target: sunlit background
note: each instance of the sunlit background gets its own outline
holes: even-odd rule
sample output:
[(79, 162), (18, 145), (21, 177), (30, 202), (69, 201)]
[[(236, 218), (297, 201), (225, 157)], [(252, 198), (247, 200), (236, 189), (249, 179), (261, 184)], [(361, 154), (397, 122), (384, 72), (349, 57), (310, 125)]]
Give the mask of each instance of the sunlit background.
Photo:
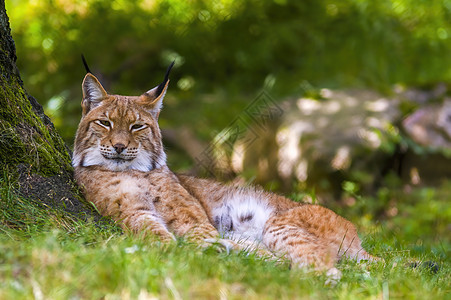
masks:
[[(401, 225), (414, 237), (419, 230), (440, 244), (451, 223), (451, 212), (447, 201), (450, 193), (451, 105), (447, 104), (451, 93), (451, 0), (245, 0), (230, 1), (185, 0), (153, 1), (98, 0), (94, 1), (50, 0), (29, 1), (7, 0), (6, 5), (17, 50), (17, 63), (27, 91), (40, 102), (70, 148), (80, 116), (81, 82), (85, 74), (80, 55), (84, 54), (92, 70), (110, 93), (138, 95), (160, 83), (167, 66), (175, 60), (170, 86), (160, 118), (172, 169), (204, 175), (212, 172), (208, 159), (224, 177), (257, 182), (269, 189), (291, 193), (298, 200), (329, 202), (334, 199), (339, 210), (352, 210), (367, 224), (401, 215), (404, 219), (393, 219), (391, 226)], [(255, 103), (276, 111), (276, 116), (256, 125), (248, 109)], [(200, 171), (199, 164), (208, 170)]]
[[(161, 115), (164, 123), (194, 126), (201, 132), (219, 130), (263, 88), (277, 99), (290, 95), (299, 95), (301, 85), (307, 81), (314, 87), (370, 87), (389, 91), (393, 84), (416, 86), (451, 81), (451, 0), (409, 0), (387, 1), (345, 0), (341, 1), (325, 0), (290, 1), (286, 0), (190, 1), (175, 0), (165, 1), (141, 1), (111, 0), (82, 1), (64, 0), (40, 1), (7, 0), (6, 5), (18, 54), (18, 65), (28, 91), (43, 105), (64, 138), (70, 145), (79, 116), (80, 84), (85, 72), (79, 56), (83, 53), (94, 71), (112, 93), (138, 94), (159, 83), (167, 65), (175, 58), (176, 66), (171, 78), (170, 99), (166, 105), (175, 109)], [(202, 96), (211, 95), (211, 101), (206, 101)]]

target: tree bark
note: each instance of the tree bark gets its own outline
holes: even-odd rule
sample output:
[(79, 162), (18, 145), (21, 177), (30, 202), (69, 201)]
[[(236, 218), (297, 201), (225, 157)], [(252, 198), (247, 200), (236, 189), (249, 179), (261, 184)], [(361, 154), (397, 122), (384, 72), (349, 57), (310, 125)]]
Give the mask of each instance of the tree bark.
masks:
[(15, 63), (16, 59), (15, 45), (12, 38), (4, 0), (0, 0), (0, 136), (0, 167), (3, 171), (3, 180), (7, 180), (13, 183), (14, 188), (17, 193), (26, 198), (41, 201), (53, 207), (62, 207), (67, 211), (74, 214), (82, 213), (91, 216), (97, 216), (84, 201), (73, 179), (73, 170), (71, 166), (71, 160), (68, 149), (62, 139), (56, 131), (51, 121), (44, 113), (42, 106), (32, 97), (27, 94)]

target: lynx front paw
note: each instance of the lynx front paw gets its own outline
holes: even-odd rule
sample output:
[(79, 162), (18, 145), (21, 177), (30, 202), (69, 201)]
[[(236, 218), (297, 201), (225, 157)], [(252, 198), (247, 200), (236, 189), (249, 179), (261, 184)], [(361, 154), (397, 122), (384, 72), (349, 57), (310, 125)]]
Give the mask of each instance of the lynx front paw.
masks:
[(326, 275), (327, 278), (324, 285), (334, 287), (340, 280), (342, 276), (342, 275), (341, 271), (334, 267), (327, 270)]
[(231, 240), (224, 239), (220, 239), (209, 238), (205, 239), (204, 238), (204, 243), (202, 246), (208, 247), (212, 246), (216, 246), (219, 253), (225, 251), (229, 254), (231, 250), (240, 250), (242, 249), (239, 244)]
[(172, 233), (168, 232), (164, 232), (164, 234), (157, 234), (157, 235), (161, 242), (165, 243), (169, 243), (177, 241), (176, 240), (176, 238)]

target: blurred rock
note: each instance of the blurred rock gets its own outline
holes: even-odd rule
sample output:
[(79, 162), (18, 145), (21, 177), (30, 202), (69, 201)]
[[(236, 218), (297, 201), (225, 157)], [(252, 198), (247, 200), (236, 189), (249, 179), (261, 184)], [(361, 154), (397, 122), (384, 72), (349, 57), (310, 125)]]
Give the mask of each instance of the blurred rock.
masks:
[(402, 177), (405, 181), (409, 181), (414, 184), (438, 184), (445, 178), (451, 179), (451, 98), (445, 97), (443, 103), (435, 103), (423, 105), (419, 108), (402, 122), (402, 126), (408, 138), (412, 139), (414, 143), (407, 152), (403, 159)]
[(451, 149), (451, 98), (447, 98), (442, 104), (432, 104), (421, 107), (403, 121), (402, 124), (404, 129), (410, 138), (420, 145), (435, 148)]
[(434, 101), (441, 98), (445, 97), (448, 91), (449, 91), (447, 85), (444, 83), (439, 83), (431, 87), (421, 88), (404, 88), (399, 85), (395, 86), (394, 90), (398, 98), (404, 99), (421, 105), (424, 104), (429, 104)]
[[(342, 192), (344, 183), (348, 181), (357, 184), (345, 186), (353, 192), (362, 191), (373, 193), (388, 173), (397, 175), (409, 184), (419, 184), (430, 179), (436, 179), (451, 178), (451, 162), (445, 154), (451, 149), (451, 101), (447, 100), (442, 103), (428, 104), (433, 97), (446, 95), (446, 91), (441, 86), (428, 94), (425, 92), (419, 96), (412, 91), (387, 98), (373, 91), (363, 90), (338, 91), (325, 89), (321, 90), (321, 100), (305, 98), (287, 100), (277, 108), (285, 112), (276, 118), (255, 123), (249, 128), (247, 133), (236, 141), (230, 163), (236, 174), (253, 174), (256, 183), (288, 191), (292, 190), (294, 185), (313, 190), (321, 197), (328, 199), (339, 197)], [(412, 97), (415, 103), (421, 102), (422, 106), (404, 120), (400, 107), (404, 101), (410, 101), (407, 97)]]
[(323, 89), (321, 93), (323, 100), (302, 98), (285, 102), (282, 106), (285, 112), (279, 119), (267, 124), (263, 127), (256, 123), (250, 131), (257, 132), (258, 139), (244, 150), (241, 144), (246, 138), (242, 139), (235, 144), (234, 162), (233, 166), (236, 172), (252, 169), (256, 171), (256, 181), (261, 184), (269, 182), (278, 182), (285, 191), (291, 189), (293, 182), (300, 182), (319, 191), (326, 190), (341, 190), (341, 184), (343, 180), (357, 179), (362, 185), (371, 185), (375, 177), (380, 177), (381, 170), (390, 161), (395, 148), (392, 141), (397, 139), (398, 132), (393, 123), (400, 118), (397, 100), (385, 98), (374, 92), (365, 90), (337, 91)]

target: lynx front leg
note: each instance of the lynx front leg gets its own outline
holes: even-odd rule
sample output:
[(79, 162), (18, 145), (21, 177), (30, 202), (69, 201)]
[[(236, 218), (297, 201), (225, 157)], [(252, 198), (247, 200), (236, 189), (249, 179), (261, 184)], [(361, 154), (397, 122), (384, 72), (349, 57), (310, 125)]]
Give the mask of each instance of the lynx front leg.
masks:
[(183, 227), (179, 227), (176, 231), (183, 236), (189, 241), (197, 244), (202, 247), (219, 246), (218, 252), (224, 250), (228, 253), (231, 250), (240, 250), (241, 248), (238, 244), (233, 241), (225, 239), (219, 238), (219, 233), (214, 226), (209, 223), (207, 218), (207, 220), (202, 220), (205, 222), (198, 224), (194, 223), (194, 225), (190, 224), (182, 224), (189, 229), (183, 229)]
[(168, 230), (158, 215), (153, 214), (149, 211), (140, 211), (123, 218), (121, 224), (123, 228), (128, 229), (136, 233), (142, 232), (146, 234), (150, 233), (157, 236), (162, 242), (170, 242), (175, 241), (175, 236), (170, 232)]
[[(225, 250), (228, 252), (231, 250), (240, 250), (243, 248), (233, 241), (225, 239), (221, 239), (218, 231), (210, 222), (203, 208), (196, 201), (189, 201), (191, 196), (188, 196), (185, 200), (176, 207), (174, 206), (170, 206), (170, 213), (165, 213), (168, 225), (171, 231), (178, 236), (184, 236), (188, 241), (193, 242), (203, 247), (209, 247), (213, 245), (220, 246), (220, 250)], [(163, 211), (168, 211), (168, 208)]]

